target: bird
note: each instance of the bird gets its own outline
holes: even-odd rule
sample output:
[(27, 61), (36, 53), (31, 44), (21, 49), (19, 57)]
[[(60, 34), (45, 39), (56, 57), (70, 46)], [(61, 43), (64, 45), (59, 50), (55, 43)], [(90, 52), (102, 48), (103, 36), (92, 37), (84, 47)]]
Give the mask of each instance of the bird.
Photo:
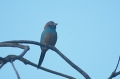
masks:
[[(47, 44), (52, 46), (56, 46), (55, 45), (57, 41), (57, 37), (56, 26), (59, 24), (52, 21), (49, 21), (49, 23), (48, 21), (44, 27), (44, 29), (41, 35), (40, 43)], [(45, 55), (48, 50), (48, 48), (40, 46), (41, 48), (41, 53), (38, 64), (38, 69), (40, 67), (44, 59)]]

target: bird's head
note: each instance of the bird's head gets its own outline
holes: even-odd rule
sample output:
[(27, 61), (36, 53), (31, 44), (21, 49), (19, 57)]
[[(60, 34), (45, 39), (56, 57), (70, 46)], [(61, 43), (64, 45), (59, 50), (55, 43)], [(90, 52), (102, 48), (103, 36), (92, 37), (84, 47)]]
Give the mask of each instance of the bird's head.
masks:
[(48, 22), (47, 22), (44, 28), (45, 29), (49, 27), (55, 29), (56, 29), (56, 27), (57, 23), (52, 22), (54, 21), (50, 21)]

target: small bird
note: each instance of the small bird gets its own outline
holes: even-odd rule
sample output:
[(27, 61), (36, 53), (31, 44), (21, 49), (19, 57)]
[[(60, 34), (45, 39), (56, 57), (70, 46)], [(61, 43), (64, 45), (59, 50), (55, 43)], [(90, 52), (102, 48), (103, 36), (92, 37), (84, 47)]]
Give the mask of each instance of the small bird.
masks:
[[(47, 45), (55, 46), (55, 45), (57, 41), (57, 36), (56, 27), (57, 23), (52, 22), (54, 21), (49, 21), (49, 23), (48, 21), (44, 27), (44, 29), (42, 33), (40, 43), (49, 44)], [(48, 48), (44, 47), (41, 46), (41, 53), (38, 64), (38, 69), (40, 67), (44, 59), (45, 55), (48, 50)]]

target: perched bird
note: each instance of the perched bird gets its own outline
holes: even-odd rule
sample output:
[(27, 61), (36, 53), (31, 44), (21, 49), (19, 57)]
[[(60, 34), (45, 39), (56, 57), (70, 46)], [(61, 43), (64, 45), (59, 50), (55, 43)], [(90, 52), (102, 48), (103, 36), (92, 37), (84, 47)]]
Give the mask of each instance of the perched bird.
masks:
[[(57, 36), (56, 27), (57, 23), (52, 22), (54, 21), (49, 21), (49, 23), (48, 21), (44, 27), (44, 29), (42, 33), (40, 43), (48, 44), (49, 45), (54, 46), (55, 45), (57, 40)], [(41, 45), (41, 53), (40, 58), (38, 64), (38, 69), (40, 67), (44, 59), (46, 53), (48, 49), (49, 48), (43, 47)]]

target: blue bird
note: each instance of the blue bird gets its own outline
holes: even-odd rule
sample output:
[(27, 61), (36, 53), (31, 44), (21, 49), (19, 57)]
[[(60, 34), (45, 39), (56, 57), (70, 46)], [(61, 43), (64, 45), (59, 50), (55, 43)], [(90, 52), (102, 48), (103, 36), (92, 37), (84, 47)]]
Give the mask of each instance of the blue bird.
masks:
[[(56, 27), (57, 23), (52, 22), (54, 21), (49, 21), (49, 23), (48, 21), (44, 27), (44, 29), (42, 33), (40, 43), (49, 44), (47, 45), (55, 46), (55, 45), (57, 41), (57, 36)], [(44, 47), (41, 46), (41, 53), (40, 58), (38, 64), (38, 69), (40, 67), (44, 59), (45, 55), (48, 50), (48, 48)]]

